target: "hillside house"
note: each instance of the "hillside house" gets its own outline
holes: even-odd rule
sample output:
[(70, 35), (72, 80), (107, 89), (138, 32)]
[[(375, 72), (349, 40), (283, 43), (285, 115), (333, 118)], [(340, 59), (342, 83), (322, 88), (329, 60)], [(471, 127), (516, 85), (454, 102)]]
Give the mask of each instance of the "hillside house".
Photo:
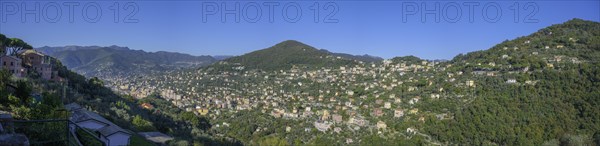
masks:
[(475, 82), (473, 80), (470, 80), (466, 81), (466, 86), (469, 87), (474, 87), (475, 86)]
[(197, 108), (196, 111), (199, 115), (206, 116), (208, 114), (209, 110), (210, 109), (204, 108)]
[(378, 105), (381, 105), (383, 102), (383, 100), (379, 99), (378, 99), (374, 102)]
[(418, 121), (421, 122), (425, 122), (425, 117), (419, 117)]
[(403, 116), (404, 116), (404, 110), (400, 109), (396, 109), (394, 112), (394, 116), (395, 118), (399, 118)]
[(346, 144), (350, 144), (354, 142), (353, 139), (349, 138), (346, 138)]
[(417, 133), (417, 129), (413, 128), (407, 128), (406, 133), (411, 134), (416, 134)]
[(330, 115), (328, 110), (322, 110), (322, 113), (321, 120), (328, 120)]
[(382, 109), (378, 108), (374, 108), (376, 109), (373, 109), (372, 115), (376, 117), (379, 117), (383, 115), (384, 114)]
[(41, 53), (34, 50), (28, 49), (29, 50), (24, 50), (19, 53), (23, 60), (22, 59), (22, 64), (31, 70), (36, 72), (40, 74), (42, 78), (48, 80), (53, 79), (54, 75), (53, 77), (52, 65), (50, 64), (49, 57)]
[(154, 107), (152, 104), (148, 103), (144, 103), (139, 106), (145, 109), (151, 110), (155, 108)]
[(336, 123), (341, 123), (343, 121), (342, 116), (337, 114), (333, 114), (332, 117), (333, 121)]
[(391, 103), (389, 102), (385, 102), (384, 104), (384, 108), (389, 109), (391, 108)]
[(348, 121), (348, 123), (353, 124), (354, 124), (361, 127), (367, 125), (367, 121), (364, 119), (360, 117), (351, 117)]
[(517, 83), (516, 79), (508, 79), (506, 82), (506, 83), (511, 84)]
[(420, 97), (418, 96), (414, 98), (413, 97), (410, 101), (409, 99), (409, 104), (413, 105), (414, 104), (418, 103), (420, 99)]
[(437, 119), (442, 120), (446, 119), (448, 116), (448, 114), (444, 113), (442, 114), (437, 114), (436, 117)]
[(26, 71), (22, 66), (22, 60), (19, 58), (15, 56), (2, 56), (1, 58), (0, 56), (0, 60), (2, 67), (6, 69), (15, 76), (18, 77), (24, 77), (26, 72)]
[(409, 112), (409, 114), (417, 114), (419, 110), (417, 109), (411, 109)]
[(386, 123), (382, 121), (378, 121), (376, 125), (377, 129), (380, 129), (385, 130), (387, 127)]
[(316, 127), (319, 131), (324, 132), (328, 131), (331, 127), (332, 124), (328, 122), (324, 121), (324, 122), (315, 121), (314, 123), (315, 129)]

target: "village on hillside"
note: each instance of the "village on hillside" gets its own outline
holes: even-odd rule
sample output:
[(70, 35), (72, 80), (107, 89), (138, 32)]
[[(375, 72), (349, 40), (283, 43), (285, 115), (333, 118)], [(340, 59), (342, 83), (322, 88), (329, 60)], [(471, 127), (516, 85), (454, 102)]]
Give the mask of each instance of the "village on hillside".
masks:
[(48, 80), (59, 81), (63, 80), (57, 74), (59, 73), (55, 70), (53, 70), (53, 66), (51, 62), (51, 57), (36, 51), (32, 49), (23, 49), (18, 52), (14, 53), (10, 53), (10, 55), (3, 54), (5, 53), (0, 54), (0, 58), (2, 67), (8, 70), (16, 77), (24, 77), (34, 74), (39, 76), (43, 79)]
[[(124, 129), (97, 113), (79, 105), (80, 104), (74, 103), (65, 104), (64, 107), (70, 116), (68, 119), (49, 119), (33, 121), (25, 120), (16, 120), (12, 113), (0, 110), (0, 145), (36, 145), (36, 143), (30, 143), (29, 138), (22, 133), (16, 133), (15, 123), (29, 123), (46, 124), (54, 122), (64, 122), (69, 124), (68, 133), (64, 133), (73, 137), (75, 141), (66, 141), (72, 142), (76, 145), (85, 145), (90, 143), (95, 143), (108, 146), (123, 145), (130, 145), (131, 138), (134, 134), (141, 136), (151, 142), (158, 144), (163, 143), (174, 138), (159, 132), (142, 132), (136, 133), (130, 130)], [(65, 83), (67, 80), (59, 76), (57, 67), (61, 65), (53, 58), (35, 50), (19, 39), (6, 39), (10, 42), (8, 46), (0, 42), (0, 62), (1, 68), (9, 72), (11, 77), (17, 80), (29, 80), (38, 78), (42, 80), (58, 83)], [(30, 96), (35, 97), (33, 103), (38, 103), (43, 102), (43, 95), (34, 91)], [(7, 84), (6, 88), (14, 93), (19, 87), (16, 85)], [(89, 135), (94, 137), (81, 137), (81, 135)], [(20, 45), (10, 45), (15, 43)], [(65, 99), (56, 99), (60, 101)]]

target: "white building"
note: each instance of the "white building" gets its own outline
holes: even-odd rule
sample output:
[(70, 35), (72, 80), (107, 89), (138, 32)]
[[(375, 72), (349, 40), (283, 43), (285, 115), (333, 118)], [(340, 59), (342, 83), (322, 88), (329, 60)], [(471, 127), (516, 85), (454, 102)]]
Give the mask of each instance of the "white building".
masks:
[(509, 79), (505, 82), (510, 84), (517, 83), (516, 79)]
[[(65, 108), (72, 113), (70, 120), (78, 126), (80, 127), (89, 129), (98, 134), (99, 139), (104, 142), (106, 146), (118, 146), (129, 145), (131, 134), (130, 132), (123, 129), (111, 122), (99, 115), (93, 112), (87, 110), (83, 108), (79, 105), (75, 103), (65, 105)], [(71, 130), (75, 130), (75, 126), (71, 124)]]

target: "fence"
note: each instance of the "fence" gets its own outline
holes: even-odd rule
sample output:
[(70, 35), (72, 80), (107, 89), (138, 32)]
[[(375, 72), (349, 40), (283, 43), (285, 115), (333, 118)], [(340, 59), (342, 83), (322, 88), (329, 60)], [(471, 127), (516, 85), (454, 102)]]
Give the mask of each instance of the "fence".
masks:
[(29, 120), (25, 121), (21, 120), (8, 121), (4, 121), (1, 123), (8, 132), (13, 133), (21, 134), (25, 135), (28, 139), (30, 145), (35, 146), (39, 145), (42, 146), (52, 146), (56, 145), (65, 146), (79, 146), (83, 145), (88, 146), (101, 146), (106, 144), (100, 140), (97, 135), (90, 131), (75, 124), (68, 120), (56, 120)]

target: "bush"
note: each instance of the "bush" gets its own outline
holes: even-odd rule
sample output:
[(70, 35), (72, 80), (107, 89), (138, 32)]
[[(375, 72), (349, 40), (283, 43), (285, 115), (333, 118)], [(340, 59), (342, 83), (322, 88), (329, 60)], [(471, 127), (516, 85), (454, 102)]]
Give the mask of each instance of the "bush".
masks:
[(132, 123), (137, 130), (140, 131), (146, 132), (149, 131), (156, 131), (156, 128), (152, 126), (152, 123), (148, 121), (143, 119), (141, 116), (137, 115), (133, 118), (133, 119)]
[(83, 145), (88, 146), (102, 146), (102, 143), (95, 138), (95, 136), (90, 134), (91, 133), (86, 132), (82, 129), (78, 129), (76, 132), (78, 138)]

